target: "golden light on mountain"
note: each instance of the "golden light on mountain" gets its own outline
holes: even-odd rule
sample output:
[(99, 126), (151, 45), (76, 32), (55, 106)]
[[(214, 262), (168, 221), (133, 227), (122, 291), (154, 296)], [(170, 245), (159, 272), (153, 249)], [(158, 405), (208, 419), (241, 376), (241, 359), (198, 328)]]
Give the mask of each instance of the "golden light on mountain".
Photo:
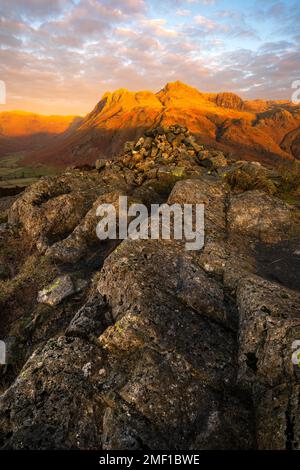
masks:
[(63, 166), (74, 163), (91, 163), (100, 156), (109, 157), (116, 156), (123, 146), (125, 141), (137, 138), (147, 129), (160, 125), (167, 126), (174, 124), (185, 125), (204, 144), (211, 145), (245, 159), (269, 160), (275, 157), (288, 159), (298, 157), (298, 153), (293, 150), (298, 148), (292, 144), (298, 137), (300, 122), (300, 108), (289, 102), (256, 100), (244, 101), (238, 96), (230, 92), (210, 93), (203, 93), (194, 88), (180, 82), (168, 83), (168, 84), (156, 94), (148, 91), (132, 92), (125, 89), (105, 93), (93, 110), (66, 135), (62, 136), (51, 148), (43, 149), (28, 155), (24, 162), (39, 162)]

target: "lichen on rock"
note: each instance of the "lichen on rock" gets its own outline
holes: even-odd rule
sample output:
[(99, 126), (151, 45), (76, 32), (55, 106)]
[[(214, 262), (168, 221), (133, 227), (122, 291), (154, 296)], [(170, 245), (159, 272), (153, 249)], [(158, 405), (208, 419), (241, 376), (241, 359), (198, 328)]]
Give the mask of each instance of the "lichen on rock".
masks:
[[(291, 276), (295, 276), (299, 241), (299, 209), (283, 201), (276, 190), (280, 174), (254, 162), (238, 162), (218, 151), (207, 148), (182, 125), (150, 129), (136, 141), (128, 142), (118, 159), (84, 171), (70, 170), (59, 176), (44, 178), (30, 187), (14, 201), (8, 211), (8, 223), (1, 235), (1, 258), (0, 303), (5, 321), (1, 326), (13, 345), (11, 356), (20, 354), (14, 365), (8, 364), (4, 372), (0, 400), (0, 447), (6, 449), (244, 449), (299, 449), (300, 437), (299, 404), (299, 369), (291, 362), (292, 342), (300, 337), (300, 300), (297, 284), (289, 278), (290, 288), (271, 265), (279, 260), (268, 257), (274, 251), (290, 265)], [(205, 204), (205, 244), (201, 250), (187, 251), (183, 240), (98, 240), (96, 234), (96, 207), (102, 203), (112, 203), (117, 208), (120, 195), (128, 196), (129, 201), (143, 203), (149, 208), (153, 204)], [(219, 95), (220, 106), (240, 109), (245, 105), (232, 95)], [(236, 179), (242, 172), (248, 176), (239, 185)]]

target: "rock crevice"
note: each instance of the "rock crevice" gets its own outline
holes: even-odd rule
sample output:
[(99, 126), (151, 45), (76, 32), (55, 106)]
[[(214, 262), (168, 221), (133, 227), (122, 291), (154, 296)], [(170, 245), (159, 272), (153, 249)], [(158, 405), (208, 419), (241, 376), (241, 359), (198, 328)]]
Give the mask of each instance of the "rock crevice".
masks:
[[(294, 208), (271, 194), (268, 189), (241, 189), (228, 182), (228, 175), (238, 170), (262, 172), (268, 183), (269, 170), (252, 163), (230, 161), (220, 152), (206, 150), (181, 126), (150, 130), (136, 142), (128, 142), (119, 160), (89, 171), (72, 170), (61, 176), (41, 180), (18, 197), (9, 210), (9, 226), (4, 229), (6, 243), (15, 243), (15, 235), (26, 234), (37, 266), (27, 272), (21, 260), (16, 260), (20, 274), (5, 281), (5, 305), (16, 308), (10, 300), (18, 288), (33, 285), (41, 303), (18, 303), (17, 313), (6, 326), (7, 335), (20, 348), (27, 344), (31, 353), (20, 358), (16, 378), (0, 397), (0, 444), (2, 448), (27, 449), (297, 449), (300, 441), (299, 400), (299, 368), (292, 363), (292, 342), (300, 336), (300, 293), (262, 275), (257, 266), (257, 247), (266, 244), (272, 247), (295, 239), (299, 225)], [(125, 240), (108, 248), (108, 242), (99, 242), (95, 234), (96, 208), (102, 202), (117, 204), (119, 195), (127, 195), (131, 202), (179, 204), (205, 204), (205, 244), (201, 250), (187, 251), (183, 240)], [(88, 254), (102, 258), (96, 268), (87, 269)], [(37, 320), (30, 335), (20, 320), (32, 321), (33, 315)], [(56, 279), (67, 281), (70, 288), (67, 292), (55, 284)], [(61, 192), (57, 197), (46, 198), (58, 186)]]

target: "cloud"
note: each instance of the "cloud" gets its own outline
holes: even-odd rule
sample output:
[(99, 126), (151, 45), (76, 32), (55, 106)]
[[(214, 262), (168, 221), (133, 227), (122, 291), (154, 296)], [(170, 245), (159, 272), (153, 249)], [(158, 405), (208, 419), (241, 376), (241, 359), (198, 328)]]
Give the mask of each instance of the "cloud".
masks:
[(300, 16), (299, 6), (299, 2), (294, 1), (290, 0), (285, 0), (287, 1), (272, 2), (269, 5), (266, 1), (265, 3), (260, 2), (258, 8), (256, 8), (253, 14), (255, 18), (263, 23), (267, 21), (265, 20), (271, 21), (275, 24), (274, 31), (274, 35), (287, 34), (285, 35), (297, 34), (299, 30)]
[(72, 6), (72, 0), (53, 0), (49, 1), (27, 0), (9, 0), (9, 2), (1, 1), (0, 8), (0, 15), (6, 17), (21, 19), (21, 18), (31, 20), (42, 19), (48, 17), (52, 15), (60, 14), (65, 8)]
[(294, 43), (284, 40), (280, 41), (278, 41), (263, 43), (260, 47), (260, 51), (263, 53), (284, 53), (289, 49), (294, 47)]
[(186, 3), (195, 4), (200, 3), (198, 4), (209, 5), (214, 5), (216, 2), (216, 0), (186, 0)]
[(195, 15), (195, 23), (199, 25), (203, 26), (208, 29), (215, 29), (217, 26), (215, 22), (201, 15), (197, 15), (196, 17)]
[(157, 19), (144, 19), (140, 21), (140, 25), (147, 31), (158, 36), (169, 37), (175, 37), (179, 34), (178, 33), (177, 31), (171, 28), (168, 28), (164, 25), (166, 25), (166, 20), (164, 19), (159, 18)]
[(22, 44), (22, 40), (21, 40), (16, 37), (12, 35), (4, 34), (1, 31), (0, 34), (0, 44), (4, 47), (8, 46), (13, 47), (20, 47)]
[(191, 11), (187, 9), (179, 8), (176, 10), (176, 14), (179, 16), (189, 16), (191, 13)]
[[(299, 12), (287, 7), (287, 2), (276, 2), (261, 4), (251, 12), (233, 7), (233, 2), (224, 1), (222, 11), (217, 2), (175, 0), (162, 2), (155, 0), (100, 0), (30, 1), (14, 0), (6, 2), (0, 0), (0, 79), (5, 81), (7, 86), (7, 105), (0, 110), (18, 108), (50, 113), (86, 113), (93, 107), (104, 91), (121, 87), (158, 90), (168, 81), (180, 79), (204, 91), (232, 90), (246, 97), (288, 98), (290, 94), (290, 82), (299, 77), (299, 31), (296, 27)], [(270, 12), (268, 28), (264, 19), (265, 12)]]

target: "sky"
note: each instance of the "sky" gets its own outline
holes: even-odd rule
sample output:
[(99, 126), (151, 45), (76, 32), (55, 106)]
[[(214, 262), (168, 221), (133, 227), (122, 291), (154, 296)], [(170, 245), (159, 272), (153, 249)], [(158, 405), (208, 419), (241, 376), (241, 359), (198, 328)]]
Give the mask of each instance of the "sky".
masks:
[(0, 79), (6, 83), (6, 105), (0, 104), (0, 111), (18, 109), (48, 114), (85, 114), (93, 108), (105, 91), (126, 88), (133, 91), (144, 90), (158, 91), (168, 82), (180, 80), (205, 92), (232, 91), (247, 99), (259, 98), (268, 99), (291, 99), (291, 82), (300, 78), (300, 5), (298, 0), (273, 1), (239, 0), (29, 0), (0, 0)]

